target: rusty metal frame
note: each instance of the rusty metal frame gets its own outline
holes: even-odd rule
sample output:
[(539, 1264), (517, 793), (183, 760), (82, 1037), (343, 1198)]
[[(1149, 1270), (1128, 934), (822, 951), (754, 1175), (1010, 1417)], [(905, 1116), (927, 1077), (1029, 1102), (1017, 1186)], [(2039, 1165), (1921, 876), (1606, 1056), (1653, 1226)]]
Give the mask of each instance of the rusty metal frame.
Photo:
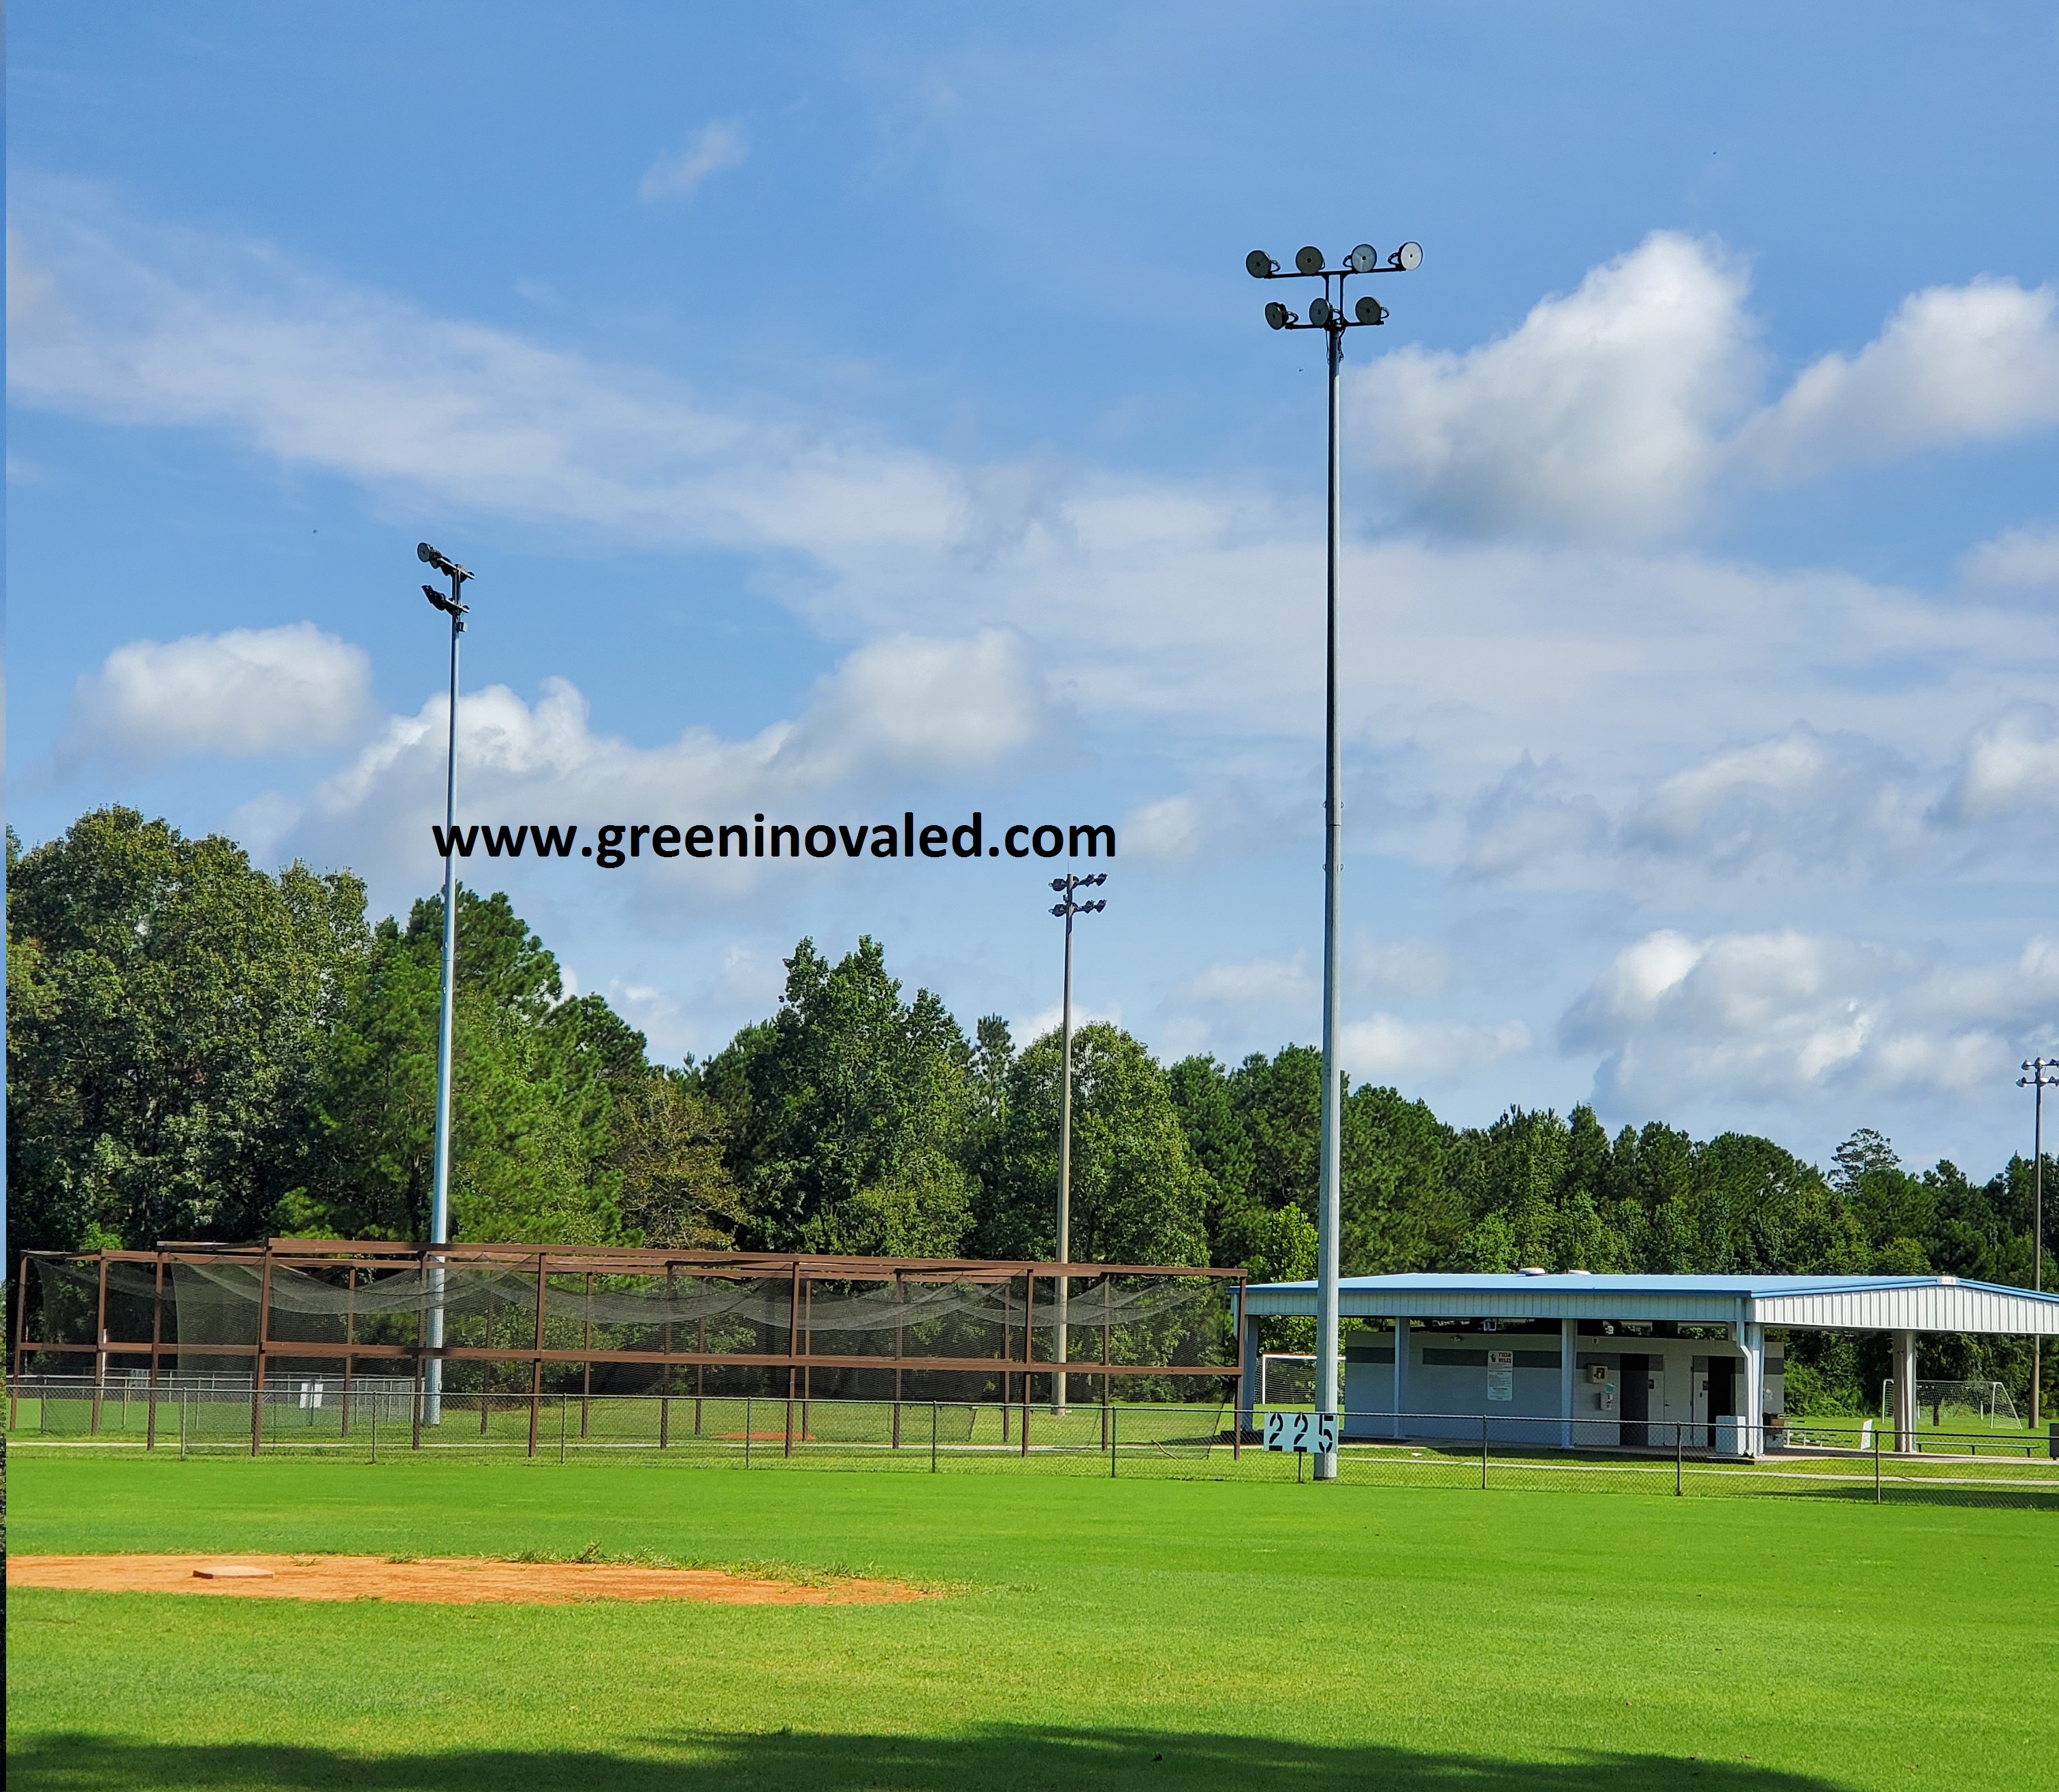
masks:
[[(1003, 1421), (1019, 1400), (1020, 1447), (1028, 1449), (1033, 1377), (1064, 1370), (1101, 1376), (1105, 1405), (1115, 1380), (1144, 1376), (1213, 1379), (1232, 1384), (1232, 1399), (1241, 1400), (1242, 1349), (1230, 1364), (1123, 1364), (1111, 1360), (1109, 1327), (1104, 1321), (1099, 1358), (1039, 1359), (1035, 1353), (1037, 1281), (1118, 1276), (1233, 1283), (1241, 1332), (1245, 1270), (1175, 1265), (911, 1258), (506, 1244), (452, 1244), (435, 1248), (448, 1268), (498, 1265), (536, 1277), (535, 1336), (530, 1347), (446, 1345), (430, 1350), (420, 1324), (414, 1344), (371, 1343), (356, 1336), (355, 1297), (360, 1272), (428, 1264), (428, 1248), (402, 1242), (278, 1237), (253, 1244), (166, 1243), (156, 1249), (23, 1254), (10, 1402), (31, 1359), (94, 1356), (96, 1408), (110, 1356), (145, 1358), (154, 1388), (163, 1353), (242, 1359), (252, 1364), (252, 1453), (262, 1449), (262, 1400), (267, 1365), (274, 1360), (339, 1359), (344, 1375), (343, 1409), (348, 1414), (352, 1381), (366, 1361), (410, 1364), (419, 1383), (428, 1360), (529, 1364), (529, 1454), (539, 1448), (544, 1365), (581, 1364), (583, 1392), (590, 1392), (592, 1364), (642, 1364), (663, 1369), (668, 1392), (673, 1368), (695, 1368), (697, 1432), (707, 1368), (786, 1371), (786, 1449), (791, 1453), (796, 1401), (805, 1428), (813, 1368), (892, 1372), (898, 1408), (907, 1371), (998, 1376)], [(698, 1327), (698, 1349), (595, 1350), (587, 1330), (575, 1348), (547, 1347), (546, 1320), (552, 1276), (663, 1276), (670, 1286), (680, 1274), (731, 1281), (786, 1280), (790, 1301), (785, 1351), (707, 1351), (705, 1320)], [(896, 1324), (893, 1353), (826, 1354), (814, 1350), (807, 1318), (814, 1283), (892, 1284), (901, 1303), (909, 1283), (966, 1282), (999, 1285), (1006, 1306), (998, 1353), (973, 1356), (906, 1356), (903, 1327)], [(238, 1344), (165, 1343), (161, 1324), (168, 1267), (179, 1263), (240, 1263), (261, 1270), (255, 1339)], [(94, 1343), (65, 1344), (30, 1336), (26, 1272), (39, 1259), (98, 1266)], [(347, 1271), (345, 1333), (342, 1341), (274, 1339), (270, 1334), (272, 1272), (274, 1267)], [(108, 1266), (117, 1262), (152, 1265), (155, 1273), (150, 1340), (120, 1343), (106, 1336), (106, 1291)], [(1014, 1288), (1023, 1284), (1022, 1354), (1014, 1351)]]

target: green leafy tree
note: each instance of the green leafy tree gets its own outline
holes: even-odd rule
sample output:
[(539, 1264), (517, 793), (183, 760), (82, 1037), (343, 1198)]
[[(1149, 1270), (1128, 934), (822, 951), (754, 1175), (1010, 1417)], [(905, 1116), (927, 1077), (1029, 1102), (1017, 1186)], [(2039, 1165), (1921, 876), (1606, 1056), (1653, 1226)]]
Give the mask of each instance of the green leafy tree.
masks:
[(963, 1161), (975, 1107), (971, 1052), (958, 1026), (937, 996), (925, 990), (905, 1003), (876, 942), (862, 937), (854, 950), (834, 966), (804, 938), (788, 961), (785, 1001), (771, 1020), (744, 1029), (702, 1072), (702, 1083), (728, 1119), (729, 1164), (747, 1206), (749, 1240), (765, 1248), (949, 1256), (961, 1250), (970, 1220), (971, 1179)]
[(709, 1250), (731, 1248), (749, 1225), (742, 1194), (726, 1164), (727, 1119), (691, 1071), (653, 1066), (647, 1073), (626, 1078), (615, 1090), (615, 1165), (622, 1177), (619, 1207), (626, 1231), (647, 1245), (671, 1248)]
[(241, 1239), (260, 1232), (308, 1156), (305, 1118), (325, 1029), (368, 950), (362, 886), (346, 872), (318, 875), (297, 862), (274, 878), (253, 866), (240, 846), (217, 835), (194, 840), (129, 808), (110, 807), (85, 814), (62, 837), (22, 854), (10, 830), (8, 851), (8, 1197), (12, 1237), (20, 1248), (145, 1248), (163, 1238)]
[(1473, 1217), (1446, 1172), (1455, 1135), (1422, 1101), (1407, 1101), (1392, 1088), (1366, 1085), (1352, 1090), (1342, 1105), (1340, 1256), (1344, 1274), (1399, 1273), (1437, 1268), (1450, 1263)]
[[(622, 1237), (615, 1113), (619, 1093), (645, 1077), (642, 1039), (595, 996), (567, 1002), (556, 962), (500, 894), (484, 898), (460, 889), (452, 1083), (452, 1231), (460, 1239), (603, 1243)], [(404, 928), (389, 918), (374, 931), (371, 948), (348, 982), (321, 1062), (313, 1111), (313, 1173), (279, 1205), (281, 1228), (317, 1234), (401, 1238), (427, 1236), (432, 1197), (442, 916), (440, 898), (416, 902)]]
[[(1073, 1260), (1197, 1265), (1209, 1261), (1205, 1217), (1209, 1182), (1187, 1143), (1165, 1073), (1138, 1041), (1116, 1027), (1096, 1022), (1074, 1033), (1070, 1244)], [(983, 1254), (1049, 1258), (1055, 1251), (1061, 1058), (1056, 1033), (1038, 1040), (1017, 1058), (1010, 1074), (1006, 1121), (986, 1164), (978, 1199), (978, 1238)]]

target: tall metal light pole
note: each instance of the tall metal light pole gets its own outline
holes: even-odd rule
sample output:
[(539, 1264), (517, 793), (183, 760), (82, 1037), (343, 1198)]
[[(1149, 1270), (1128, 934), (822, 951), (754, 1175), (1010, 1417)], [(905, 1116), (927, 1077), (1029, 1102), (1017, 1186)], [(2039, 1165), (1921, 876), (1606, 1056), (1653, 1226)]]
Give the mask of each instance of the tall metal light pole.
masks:
[[(1077, 890), (1105, 884), (1106, 873), (1081, 877), (1071, 874), (1052, 880), (1051, 889), (1062, 896), (1050, 912), (1065, 921), (1065, 930), (1061, 1038), (1061, 1098), (1057, 1225), (1057, 1258), (1061, 1265), (1070, 1263), (1069, 1244), (1072, 1058), (1072, 972), (1073, 917), (1105, 910), (1106, 900), (1075, 901)], [(1069, 1360), (1069, 1276), (1057, 1277), (1056, 1360), (1061, 1364)], [(1053, 1411), (1061, 1412), (1067, 1408), (1067, 1377), (1062, 1368), (1053, 1374)]]
[[(1274, 329), (1316, 329), (1326, 333), (1328, 378), (1327, 645), (1323, 1061), (1319, 1186), (1316, 1413), (1335, 1417), (1336, 1408), (1340, 1209), (1340, 1091), (1338, 1085), (1340, 883), (1341, 831), (1340, 759), (1337, 681), (1338, 586), (1340, 553), (1340, 371), (1344, 334), (1349, 327), (1384, 324), (1388, 309), (1370, 294), (1360, 297), (1350, 319), (1344, 313), (1344, 288), (1349, 277), (1414, 270), (1422, 261), (1420, 245), (1408, 241), (1382, 261), (1372, 245), (1359, 244), (1336, 269), (1328, 267), (1320, 250), (1310, 245), (1296, 252), (1293, 274), (1288, 274), (1263, 250), (1253, 250), (1246, 258), (1247, 272), (1260, 280), (1300, 277), (1321, 280), (1323, 295), (1310, 301), (1305, 321), (1277, 301), (1265, 305), (1265, 320)], [(1316, 1456), (1313, 1470), (1317, 1480), (1335, 1479), (1338, 1461), (1333, 1450)]]
[[(460, 643), (468, 607), (461, 600), (461, 586), (474, 575), (425, 542), (418, 544), (417, 559), (449, 577), (448, 596), (425, 583), (421, 588), (431, 604), (448, 614), (451, 624), (441, 991), (438, 1049), (432, 1205), (429, 1244), (447, 1244), (449, 1229), (448, 1185), (454, 1014), (456, 895), (455, 883), (455, 756), (458, 710)], [(431, 1352), (440, 1352), (444, 1338), (444, 1264), (440, 1257), (432, 1260), (425, 1341)], [(424, 1367), (424, 1423), (440, 1424), (442, 1364), (440, 1355), (432, 1355)]]
[[(2041, 1129), (2041, 1102), (2043, 1089), (2059, 1086), (2059, 1059), (2048, 1059), (2041, 1055), (2021, 1064), (2025, 1074), (2019, 1077), (2017, 1087), (2030, 1087), (2033, 1091), (2033, 1288), (2041, 1293), (2042, 1244), (2041, 1239), (2042, 1165)], [(2030, 1422), (2033, 1431), (2040, 1422), (2041, 1337), (2033, 1333), (2030, 1401)]]

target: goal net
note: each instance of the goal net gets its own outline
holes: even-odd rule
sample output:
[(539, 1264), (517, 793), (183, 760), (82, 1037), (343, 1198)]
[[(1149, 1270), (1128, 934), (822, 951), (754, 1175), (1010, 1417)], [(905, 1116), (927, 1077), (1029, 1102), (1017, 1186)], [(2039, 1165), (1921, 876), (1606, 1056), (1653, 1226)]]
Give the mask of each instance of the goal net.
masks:
[[(2000, 1382), (1991, 1380), (1919, 1380), (1915, 1384), (1917, 1422), (1942, 1431), (1970, 1427), (2006, 1429), (2020, 1428), (2020, 1422), (2009, 1394)], [(1893, 1416), (1895, 1384), (1891, 1378), (1883, 1383), (1881, 1412), (1883, 1419)]]
[(1317, 1360), (1314, 1355), (1276, 1352), (1261, 1354), (1259, 1361), (1259, 1384), (1256, 1404), (1261, 1408), (1280, 1407), (1311, 1407), (1314, 1404)]

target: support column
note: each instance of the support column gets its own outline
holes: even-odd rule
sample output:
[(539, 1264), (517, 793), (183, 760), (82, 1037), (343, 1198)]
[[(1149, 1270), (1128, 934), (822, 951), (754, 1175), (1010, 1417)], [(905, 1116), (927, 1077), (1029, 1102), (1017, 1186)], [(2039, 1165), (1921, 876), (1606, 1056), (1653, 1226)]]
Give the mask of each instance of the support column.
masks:
[(1578, 1320), (1566, 1317), (1561, 1320), (1560, 1440), (1562, 1448), (1571, 1448), (1577, 1373)]
[(1742, 1356), (1743, 1380), (1738, 1422), (1744, 1429), (1740, 1439), (1741, 1453), (1755, 1458), (1764, 1452), (1763, 1424), (1765, 1407), (1765, 1344), (1763, 1324), (1746, 1322), (1739, 1325), (1738, 1332)]
[[(1239, 1385), (1239, 1410), (1237, 1423), (1240, 1430), (1251, 1430), (1254, 1423), (1254, 1406), (1258, 1385), (1260, 1339), (1257, 1324), (1240, 1303), (1241, 1370)], [(1107, 1325), (1104, 1324), (1104, 1360), (1107, 1356)]]
[(1906, 1455), (1916, 1451), (1916, 1333), (1905, 1329), (1891, 1333), (1894, 1363), (1895, 1452)]
[(1393, 1382), (1393, 1436), (1399, 1440), (1404, 1434), (1402, 1416), (1408, 1409), (1410, 1328), (1408, 1319), (1398, 1316), (1395, 1321), (1395, 1358)]

